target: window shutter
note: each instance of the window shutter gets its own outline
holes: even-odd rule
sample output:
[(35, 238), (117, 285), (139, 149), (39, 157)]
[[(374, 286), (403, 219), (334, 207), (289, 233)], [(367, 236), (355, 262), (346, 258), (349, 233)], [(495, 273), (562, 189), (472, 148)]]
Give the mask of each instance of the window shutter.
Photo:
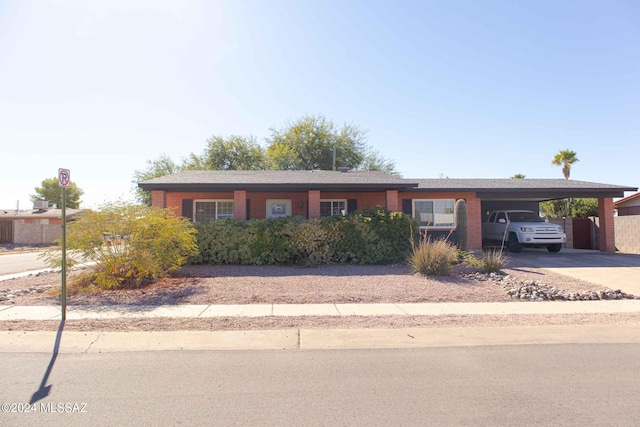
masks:
[(187, 218), (191, 221), (193, 221), (193, 199), (183, 199), (182, 202), (182, 216)]
[(412, 215), (413, 211), (412, 203), (412, 199), (402, 199), (402, 212), (405, 214)]
[(348, 199), (347, 202), (347, 213), (350, 213), (357, 210), (357, 199)]
[(250, 218), (250, 205), (251, 207), (250, 199), (246, 199), (246, 220), (249, 220)]

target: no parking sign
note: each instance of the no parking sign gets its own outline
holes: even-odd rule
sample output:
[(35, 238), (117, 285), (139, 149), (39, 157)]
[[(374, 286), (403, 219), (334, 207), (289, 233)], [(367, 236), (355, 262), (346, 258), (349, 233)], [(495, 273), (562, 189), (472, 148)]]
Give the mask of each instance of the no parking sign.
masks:
[(59, 168), (58, 172), (58, 176), (59, 186), (65, 188), (71, 187), (70, 186), (70, 171), (69, 169), (65, 169)]

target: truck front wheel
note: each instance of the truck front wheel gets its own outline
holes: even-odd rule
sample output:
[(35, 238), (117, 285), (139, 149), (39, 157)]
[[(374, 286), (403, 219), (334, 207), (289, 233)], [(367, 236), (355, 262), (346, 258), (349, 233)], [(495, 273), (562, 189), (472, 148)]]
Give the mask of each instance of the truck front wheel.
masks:
[(507, 245), (507, 246), (512, 253), (518, 253), (522, 252), (523, 248), (523, 245), (519, 243), (518, 239), (515, 233), (511, 233), (508, 238)]
[(547, 246), (547, 250), (550, 252), (555, 253), (560, 251), (562, 247), (562, 244), (552, 244)]

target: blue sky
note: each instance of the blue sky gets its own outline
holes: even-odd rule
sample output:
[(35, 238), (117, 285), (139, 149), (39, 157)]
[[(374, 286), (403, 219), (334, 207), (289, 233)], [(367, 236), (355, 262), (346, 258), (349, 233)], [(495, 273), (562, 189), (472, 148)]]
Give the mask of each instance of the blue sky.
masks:
[(118, 1), (31, 1), (1, 0), (0, 5), (0, 208), (30, 208), (29, 196), (43, 179), (56, 176), (59, 167), (71, 169), (71, 178), (85, 191), (83, 207), (94, 207), (105, 202), (132, 198), (131, 182), (134, 171), (164, 153), (178, 162), (192, 152), (201, 153), (210, 135), (255, 135), (261, 143), (270, 131), (306, 114), (326, 116), (337, 124), (352, 123), (367, 131), (369, 145), (395, 161), (398, 171), (407, 178), (507, 178), (519, 172), (530, 178), (562, 178), (561, 168), (550, 165), (557, 151), (568, 148), (576, 151), (580, 160), (572, 169), (571, 179), (640, 187), (640, 3), (633, 1), (345, 1)]

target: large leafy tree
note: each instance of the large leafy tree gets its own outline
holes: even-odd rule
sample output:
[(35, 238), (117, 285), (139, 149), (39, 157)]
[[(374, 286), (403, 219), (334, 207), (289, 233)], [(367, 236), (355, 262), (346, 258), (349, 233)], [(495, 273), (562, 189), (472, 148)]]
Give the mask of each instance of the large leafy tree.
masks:
[(598, 199), (592, 198), (577, 198), (575, 199), (571, 199), (571, 203), (567, 203), (567, 199), (562, 199), (546, 201), (539, 204), (540, 212), (545, 216), (549, 218), (564, 218), (562, 217), (585, 218), (598, 216)]
[(305, 116), (297, 120), (290, 122), (284, 127), (280, 129), (271, 128), (271, 135), (267, 140), (267, 153), (269, 160), (270, 168), (282, 170), (309, 170), (313, 169), (332, 170), (335, 148), (336, 166), (354, 169), (394, 171), (395, 166), (393, 162), (385, 159), (377, 152), (369, 147), (366, 140), (366, 132), (354, 125), (346, 124), (340, 128), (331, 121), (322, 116)]
[[(62, 208), (62, 197), (63, 189), (59, 185), (58, 177), (48, 179), (44, 179), (41, 183), (41, 187), (35, 187), (36, 194), (30, 196), (30, 200), (33, 202), (38, 201), (47, 201), (50, 203), (54, 203), (58, 208)], [(69, 187), (66, 190), (66, 207), (76, 209), (80, 207), (81, 197), (84, 193), (76, 184), (75, 182), (71, 182)]]
[(564, 178), (568, 180), (570, 176), (571, 167), (573, 163), (578, 162), (577, 153), (572, 150), (567, 149), (565, 150), (560, 150), (554, 157), (551, 164), (558, 166), (562, 166), (562, 171)]
[[(267, 163), (265, 151), (257, 142), (255, 137), (251, 136), (247, 137), (243, 136), (234, 135), (227, 137), (217, 136), (213, 136), (207, 140), (207, 147), (202, 157), (202, 161), (206, 169), (217, 170), (257, 170), (266, 169)], [(194, 161), (193, 155), (191, 160)]]
[(149, 160), (146, 162), (147, 166), (144, 170), (135, 170), (132, 182), (136, 200), (142, 204), (149, 205), (151, 204), (151, 192), (143, 191), (137, 185), (139, 182), (179, 172), (185, 167), (175, 163), (171, 158), (164, 154), (163, 154), (154, 160)]
[(519, 173), (518, 173), (514, 175), (510, 178), (515, 179), (525, 179), (526, 177), (526, 175)]

